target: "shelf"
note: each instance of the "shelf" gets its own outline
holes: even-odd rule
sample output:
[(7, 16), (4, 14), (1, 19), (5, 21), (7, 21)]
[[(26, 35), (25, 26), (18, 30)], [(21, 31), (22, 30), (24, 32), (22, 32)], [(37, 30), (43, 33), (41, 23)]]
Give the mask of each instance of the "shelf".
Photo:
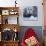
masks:
[(18, 24), (18, 16), (10, 15), (12, 16), (2, 16), (2, 24)]
[[(0, 7), (0, 15), (1, 17), (0, 17), (0, 20), (1, 21), (0, 24), (18, 24), (18, 16), (19, 16), (19, 7)], [(14, 17), (13, 19), (9, 18), (11, 16), (11, 17)], [(15, 19), (15, 18), (17, 18)], [(17, 17), (16, 17), (17, 16)], [(11, 22), (10, 22), (11, 21)]]
[(3, 44), (3, 46), (18, 46), (18, 41), (14, 41), (16, 42), (12, 41), (10, 42), (2, 42)]
[(6, 8), (2, 7), (2, 10), (0, 7), (0, 11), (2, 11), (2, 15), (19, 15), (19, 7), (4, 7)]
[[(0, 24), (0, 32), (1, 32), (0, 37), (2, 38), (0, 39), (1, 41), (0, 42), (1, 43), (0, 46), (18, 46), (18, 42), (20, 41), (17, 38), (18, 38), (18, 35), (17, 35), (20, 29), (20, 27), (18, 23), (18, 16), (19, 16), (19, 7), (0, 7), (0, 22), (1, 24)], [(4, 34), (4, 30), (9, 31), (8, 29), (10, 29), (11, 32), (10, 33), (8, 32), (8, 34), (7, 34), (8, 36), (7, 36), (8, 38), (6, 39), (6, 41), (3, 39), (4, 37), (2, 37), (4, 35), (6, 37)], [(14, 32), (13, 34), (10, 34), (13, 31)], [(14, 37), (15, 37), (15, 41), (13, 41)], [(8, 42), (7, 39), (10, 39)], [(16, 34), (16, 37), (15, 37), (15, 34)], [(8, 36), (11, 36), (10, 38)], [(14, 20), (14, 23), (13, 23)], [(12, 35), (14, 35), (12, 36)], [(6, 29), (7, 29), (7, 30)], [(17, 34), (16, 33), (17, 33)], [(9, 35), (8, 34), (9, 34)], [(11, 39), (10, 38), (11, 38)], [(17, 40), (16, 40), (17, 39)]]
[(18, 32), (20, 30), (20, 26), (18, 24), (14, 25), (16, 24), (1, 24), (1, 30), (5, 29), (6, 28), (12, 29), (14, 32), (14, 29), (17, 29)]
[(18, 40), (14, 40), (16, 41), (9, 40), (11, 41), (2, 41), (5, 43), (13, 43), (14, 42), (15, 43), (20, 41)]

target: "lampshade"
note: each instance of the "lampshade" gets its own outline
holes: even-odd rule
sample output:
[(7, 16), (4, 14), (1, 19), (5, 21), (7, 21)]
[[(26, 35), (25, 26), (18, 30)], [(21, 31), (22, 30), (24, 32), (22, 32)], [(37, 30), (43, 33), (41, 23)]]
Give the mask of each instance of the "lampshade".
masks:
[(17, 29), (15, 27), (14, 32), (17, 32)]

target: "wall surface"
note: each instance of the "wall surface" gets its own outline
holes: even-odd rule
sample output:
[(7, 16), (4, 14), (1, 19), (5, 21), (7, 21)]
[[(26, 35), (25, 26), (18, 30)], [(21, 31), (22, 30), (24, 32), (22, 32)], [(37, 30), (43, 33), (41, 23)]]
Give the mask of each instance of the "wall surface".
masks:
[[(19, 22), (21, 26), (43, 26), (43, 11), (42, 0), (27, 0), (23, 1), (21, 0), (19, 4), (20, 4), (20, 10), (21, 8), (20, 15), (20, 19), (19, 17), (20, 22)], [(23, 14), (23, 9), (28, 6), (37, 6), (38, 8), (38, 21), (30, 21), (32, 20), (28, 21), (24, 21)], [(19, 1), (18, 0), (18, 2), (19, 2)]]
[(46, 28), (46, 0), (44, 0), (44, 25)]
[(15, 6), (15, 5), (14, 1), (16, 0), (0, 0), (0, 6), (3, 7), (10, 7)]
[[(43, 11), (42, 0), (17, 0), (17, 2), (19, 6), (20, 10), (19, 9), (20, 13), (19, 20), (19, 24), (22, 26), (43, 26)], [(24, 21), (23, 14), (23, 10), (26, 6), (27, 8), (29, 6), (37, 6), (38, 8), (38, 21)], [(14, 1), (16, 0), (8, 0), (10, 1), (6, 0), (0, 0), (0, 6), (2, 7), (6, 6), (4, 7), (8, 7), (12, 6), (10, 7), (15, 6), (15, 2)]]
[(44, 0), (44, 38), (45, 46), (46, 46), (46, 0)]

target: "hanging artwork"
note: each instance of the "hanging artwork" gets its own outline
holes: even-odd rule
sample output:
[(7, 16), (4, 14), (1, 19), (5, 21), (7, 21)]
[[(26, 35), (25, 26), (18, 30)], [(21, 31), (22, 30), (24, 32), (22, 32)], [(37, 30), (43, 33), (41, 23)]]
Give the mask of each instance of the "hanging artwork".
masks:
[(23, 12), (23, 16), (24, 20), (37, 20), (38, 18), (38, 11), (37, 6), (30, 6), (32, 7), (28, 7), (24, 8)]

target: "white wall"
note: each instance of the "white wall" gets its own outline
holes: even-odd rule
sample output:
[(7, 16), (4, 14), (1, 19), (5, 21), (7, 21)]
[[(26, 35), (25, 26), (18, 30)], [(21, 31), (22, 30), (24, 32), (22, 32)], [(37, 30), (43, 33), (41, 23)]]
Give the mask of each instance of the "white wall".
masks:
[[(42, 0), (23, 0), (25, 1), (21, 0), (20, 3), (20, 5), (21, 13), (19, 21), (20, 19), (20, 25), (25, 26), (43, 26), (43, 11)], [(38, 8), (38, 21), (24, 21), (23, 16), (22, 18), (23, 12), (23, 8), (27, 6), (37, 6)], [(18, 2), (19, 2), (19, 1), (18, 0)]]
[[(19, 20), (19, 24), (22, 26), (43, 26), (43, 11), (42, 0), (17, 0), (18, 4), (20, 8), (20, 13)], [(22, 18), (23, 14), (23, 10), (25, 6), (26, 8), (28, 6), (37, 6), (38, 8), (38, 21), (24, 21), (23, 16)], [(11, 6), (15, 6), (15, 5), (14, 1), (16, 0), (0, 0), (0, 6), (4, 7), (5, 6), (6, 7)]]
[(15, 0), (0, 0), (0, 6), (3, 7), (15, 6), (15, 3), (14, 2)]

